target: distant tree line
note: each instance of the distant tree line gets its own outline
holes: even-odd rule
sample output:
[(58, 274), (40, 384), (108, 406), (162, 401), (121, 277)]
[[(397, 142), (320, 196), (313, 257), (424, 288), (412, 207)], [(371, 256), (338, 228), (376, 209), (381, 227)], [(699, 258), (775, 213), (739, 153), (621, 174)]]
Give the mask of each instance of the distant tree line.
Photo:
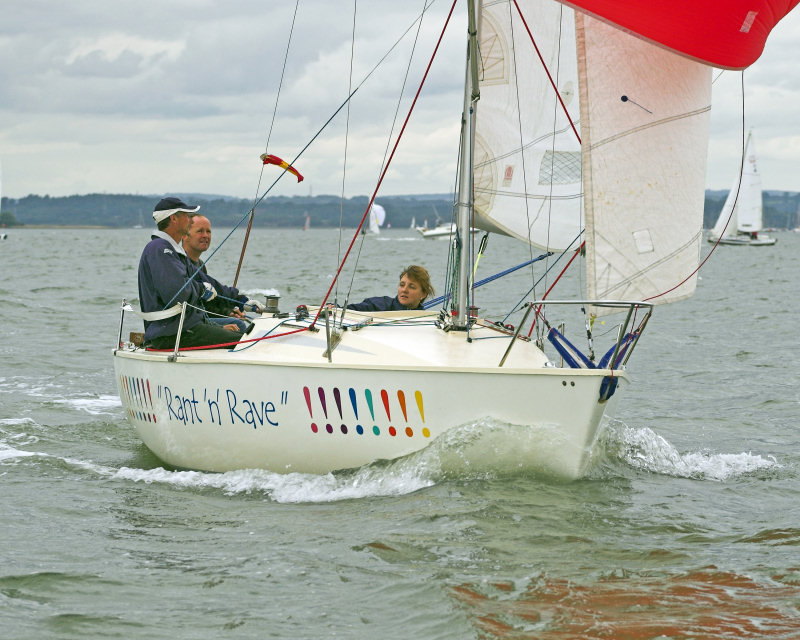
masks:
[[(152, 211), (161, 196), (90, 194), (81, 196), (57, 197), (31, 195), (18, 199), (2, 198), (2, 211), (9, 219), (25, 225), (100, 226), (120, 228), (138, 226), (153, 227)], [(264, 200), (255, 208), (254, 226), (302, 228), (308, 215), (312, 227), (339, 227), (340, 221), (344, 227), (355, 227), (361, 219), (369, 201), (367, 196), (359, 196), (343, 200), (337, 196), (320, 195), (316, 196), (271, 197)], [(384, 226), (407, 227), (414, 221), (421, 226), (426, 219), (432, 225), (438, 217), (449, 221), (452, 196), (444, 194), (435, 195), (389, 196), (375, 199), (387, 211)], [(189, 204), (200, 204), (202, 212), (210, 217), (215, 226), (232, 226), (248, 215), (253, 204), (252, 200), (192, 194), (170, 194), (179, 196)]]
[[(800, 226), (800, 193), (784, 191), (765, 191), (762, 196), (763, 226), (778, 229), (792, 229)], [(704, 227), (709, 228), (713, 227), (723, 207), (728, 194), (728, 191), (706, 191), (704, 214)]]
[[(153, 225), (151, 213), (160, 196), (108, 194), (90, 194), (59, 197), (30, 195), (19, 199), (3, 198), (0, 208), (0, 224), (7, 227), (25, 225), (95, 226), (124, 228), (136, 226), (149, 227)], [(342, 200), (332, 195), (277, 197), (266, 198), (255, 208), (254, 225), (261, 227), (290, 227), (302, 228), (307, 215), (315, 228), (338, 227), (340, 223), (345, 227), (355, 227), (364, 213), (369, 199), (365, 195)], [(445, 194), (379, 197), (376, 201), (384, 207), (387, 214), (385, 226), (408, 227), (414, 221), (417, 225), (450, 219), (452, 196)], [(194, 194), (174, 194), (193, 204), (199, 204), (216, 226), (231, 227), (247, 215), (253, 205), (251, 200)], [(764, 227), (793, 228), (800, 226), (800, 192), (766, 191), (763, 197)], [(706, 191), (704, 225), (707, 229), (713, 226), (724, 204), (727, 191)]]

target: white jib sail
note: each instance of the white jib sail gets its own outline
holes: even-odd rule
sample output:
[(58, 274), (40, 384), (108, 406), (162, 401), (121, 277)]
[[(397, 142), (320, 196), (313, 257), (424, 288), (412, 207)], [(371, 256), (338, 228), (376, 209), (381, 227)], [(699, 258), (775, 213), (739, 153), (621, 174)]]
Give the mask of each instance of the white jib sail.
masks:
[[(576, 32), (580, 88), (588, 297), (597, 299), (648, 300), (654, 303), (673, 302), (693, 295), (697, 275), (691, 275), (698, 265), (702, 232), (711, 87), (711, 68), (687, 59), (576, 12)], [(592, 309), (597, 316), (605, 311)]]
[[(581, 194), (581, 155), (579, 141), (560, 105), (527, 31), (512, 1), (482, 2), (479, 24), (479, 36), (481, 60), (480, 99), (477, 109), (474, 166), (475, 226), (514, 237), (543, 248), (564, 249), (573, 242), (583, 228)], [(526, 22), (578, 130), (578, 105), (573, 10), (551, 0), (537, 0), (521, 3)]]
[(739, 198), (737, 215), (738, 221), (737, 229), (742, 232), (749, 233), (761, 231), (763, 225), (762, 220), (762, 193), (761, 178), (757, 168), (755, 144), (752, 132), (750, 132), (747, 139), (745, 151), (744, 162)]

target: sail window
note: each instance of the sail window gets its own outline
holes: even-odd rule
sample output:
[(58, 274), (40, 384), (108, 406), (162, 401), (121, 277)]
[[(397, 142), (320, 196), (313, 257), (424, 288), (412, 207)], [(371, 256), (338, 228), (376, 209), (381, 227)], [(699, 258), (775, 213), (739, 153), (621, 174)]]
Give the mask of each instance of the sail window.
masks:
[(565, 184), (580, 183), (581, 179), (581, 153), (570, 151), (556, 151), (546, 150), (541, 160), (539, 175), (539, 185), (556, 184)]
[(640, 254), (652, 252), (654, 251), (654, 246), (649, 229), (645, 229), (633, 232), (634, 243), (637, 250)]

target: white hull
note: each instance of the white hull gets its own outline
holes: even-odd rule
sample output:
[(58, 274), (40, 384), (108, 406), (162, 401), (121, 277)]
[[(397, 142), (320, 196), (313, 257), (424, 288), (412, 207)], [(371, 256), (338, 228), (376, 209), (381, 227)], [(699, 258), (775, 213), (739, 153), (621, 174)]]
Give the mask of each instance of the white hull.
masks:
[[(421, 227), (415, 227), (416, 231), (425, 238), (449, 237), (457, 232), (454, 224), (442, 224), (433, 228)], [(471, 227), (470, 232), (474, 234), (479, 230)]]
[[(117, 383), (128, 418), (146, 445), (163, 461), (177, 467), (214, 471), (260, 468), (278, 472), (322, 473), (361, 466), (376, 460), (397, 458), (424, 448), (451, 429), (488, 417), (539, 431), (541, 447), (531, 465), (536, 471), (571, 480), (584, 474), (594, 445), (628, 379), (624, 371), (613, 372), (619, 383), (616, 394), (608, 401), (599, 402), (600, 386), (610, 370), (556, 369), (533, 343), (517, 340), (503, 368), (497, 366), (512, 337), (490, 327), (474, 327), (470, 336), (498, 338), (467, 342), (463, 332), (445, 332), (430, 323), (436, 316), (418, 311), (403, 325), (375, 326), (346, 331), (330, 362), (322, 355), (326, 348), (325, 330), (301, 333), (238, 347), (236, 351), (212, 350), (182, 352), (177, 361), (169, 362), (169, 354), (127, 348), (116, 350), (114, 360)], [(258, 319), (250, 337), (290, 330), (288, 326), (275, 330), (278, 319)], [(376, 325), (388, 318), (409, 317), (404, 313), (374, 314)], [(362, 319), (368, 316), (348, 312), (348, 319)]]
[[(763, 235), (754, 239), (748, 236), (724, 236), (719, 240), (719, 244), (724, 245), (749, 246), (770, 246), (776, 244), (777, 240), (778, 239)], [(717, 238), (713, 236), (709, 236), (707, 239), (709, 243), (717, 243)]]

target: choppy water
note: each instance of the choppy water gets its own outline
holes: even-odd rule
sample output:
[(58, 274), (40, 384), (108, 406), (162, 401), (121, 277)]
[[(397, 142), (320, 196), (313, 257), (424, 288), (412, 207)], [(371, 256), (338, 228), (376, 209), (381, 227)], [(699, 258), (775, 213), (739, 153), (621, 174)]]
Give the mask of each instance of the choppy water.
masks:
[[(797, 283), (800, 272), (800, 234), (782, 233), (775, 248), (722, 247), (705, 268), (694, 299), (657, 310), (629, 365), (634, 382), (587, 478), (565, 485), (524, 471), (502, 454), (525, 449), (521, 430), (480, 417), (449, 439), (406, 459), (330, 476), (280, 475), (259, 471), (213, 474), (166, 469), (143, 447), (127, 423), (115, 390), (110, 351), (116, 339), (120, 297), (135, 297), (137, 259), (148, 230), (46, 230), (11, 230), (0, 251), (0, 637), (12, 639), (75, 638), (507, 638), (800, 638), (800, 502), (798, 425), (800, 401)], [(337, 231), (255, 231), (239, 283), (247, 291), (280, 288), (283, 308), (319, 300), (335, 268)], [(425, 263), (437, 279), (445, 270), (442, 241), (425, 241), (397, 229), (365, 243), (354, 298), (390, 291), (403, 264)], [(492, 238), (480, 266), (484, 276), (526, 257), (510, 243)], [(232, 281), (239, 249), (218, 253), (211, 273)], [(481, 305), (492, 309), (518, 279), (486, 289)], [(474, 455), (489, 442), (487, 459)]]

